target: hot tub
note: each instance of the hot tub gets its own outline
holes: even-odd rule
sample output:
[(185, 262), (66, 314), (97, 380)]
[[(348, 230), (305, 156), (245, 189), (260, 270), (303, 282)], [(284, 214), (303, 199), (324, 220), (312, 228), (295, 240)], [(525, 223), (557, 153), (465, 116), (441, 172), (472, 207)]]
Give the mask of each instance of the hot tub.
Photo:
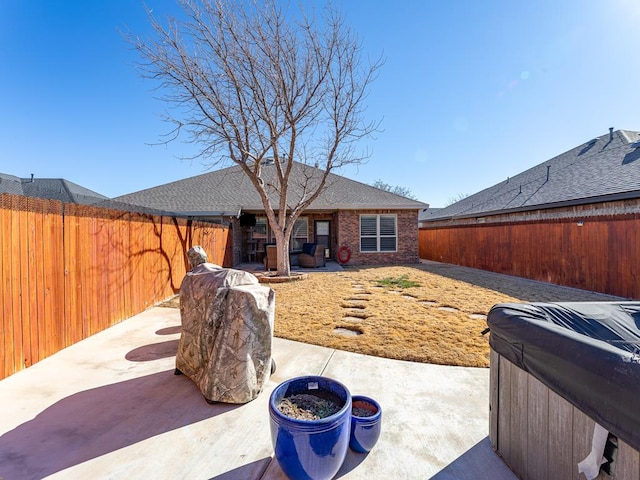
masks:
[(591, 452), (595, 422), (609, 432), (606, 457), (610, 460), (604, 467), (598, 478), (640, 479), (640, 320), (640, 302), (590, 302), (586, 303), (555, 303), (501, 304), (493, 307), (487, 316), (490, 329), (491, 362), (490, 435), (492, 446), (518, 476), (524, 479), (579, 479), (577, 464)]

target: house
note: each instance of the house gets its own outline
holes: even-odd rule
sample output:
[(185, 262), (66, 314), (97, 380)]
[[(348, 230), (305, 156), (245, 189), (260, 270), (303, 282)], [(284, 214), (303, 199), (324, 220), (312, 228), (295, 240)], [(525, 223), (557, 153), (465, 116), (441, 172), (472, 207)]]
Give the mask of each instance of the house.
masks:
[(497, 221), (551, 218), (574, 215), (577, 210), (582, 215), (620, 214), (637, 211), (640, 200), (640, 132), (610, 129), (608, 134), (592, 139), (568, 151), (442, 209), (433, 211), (421, 217), (421, 222), (426, 226), (493, 222)]
[(421, 210), (419, 213), (419, 227), (420, 227), (424, 226), (424, 222), (431, 218), (439, 212), (439, 211), (443, 209), (439, 207), (432, 207)]
[(32, 174), (30, 178), (21, 178), (11, 175), (0, 173), (0, 193), (6, 193), (31, 197), (54, 200), (58, 200), (67, 203), (72, 203), (86, 205), (93, 205), (108, 199), (109, 198), (96, 192), (64, 179), (44, 178), (37, 178)]
[[(339, 248), (342, 261), (348, 256), (348, 265), (408, 264), (418, 262), (418, 213), (428, 205), (331, 173), (327, 180), (327, 187), (295, 223), (290, 243), (292, 265), (296, 265), (296, 254), (307, 241), (324, 246), (326, 258), (338, 259)], [(261, 261), (264, 255), (264, 245), (274, 241), (261, 200), (249, 178), (237, 165), (114, 198), (114, 202), (167, 212), (173, 215), (227, 224), (233, 229), (234, 265), (248, 261)], [(319, 169), (295, 162), (289, 184), (292, 203), (304, 193), (300, 187), (301, 180), (318, 179), (322, 173)], [(275, 174), (275, 165), (263, 164), (263, 181), (268, 185)]]
[(456, 264), (631, 298), (640, 298), (640, 249), (636, 248), (640, 227), (640, 132), (609, 129), (609, 133), (590, 140), (570, 150), (442, 209), (423, 215), (420, 219), (420, 258)]

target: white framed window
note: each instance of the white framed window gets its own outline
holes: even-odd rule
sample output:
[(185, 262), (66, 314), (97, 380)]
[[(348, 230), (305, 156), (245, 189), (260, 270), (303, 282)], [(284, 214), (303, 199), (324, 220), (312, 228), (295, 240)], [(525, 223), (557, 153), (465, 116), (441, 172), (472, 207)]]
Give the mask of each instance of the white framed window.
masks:
[(300, 217), (295, 221), (291, 235), (290, 248), (291, 251), (298, 251), (302, 250), (303, 244), (308, 242), (308, 217)]
[(397, 215), (370, 215), (364, 214), (360, 216), (360, 252), (393, 252), (397, 251)]

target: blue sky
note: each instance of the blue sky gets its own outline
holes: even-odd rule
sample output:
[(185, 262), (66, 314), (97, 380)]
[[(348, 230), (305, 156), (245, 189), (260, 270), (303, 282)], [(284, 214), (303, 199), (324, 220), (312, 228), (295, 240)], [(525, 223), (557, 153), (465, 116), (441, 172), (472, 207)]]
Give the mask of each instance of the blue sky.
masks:
[[(615, 128), (640, 131), (640, 28), (640, 3), (636, 0), (499, 0), (491, 1), (425, 0), (403, 1), (343, 0), (344, 12), (372, 57), (382, 54), (387, 60), (367, 99), (367, 117), (382, 120), (383, 131), (360, 145), (373, 153), (366, 164), (336, 173), (370, 184), (378, 180), (408, 188), (418, 199), (438, 208), (461, 194), (472, 194)], [(143, 34), (149, 33), (143, 2), (136, 0), (1, 0), (0, 13), (0, 172), (22, 177), (65, 178), (109, 197), (113, 197), (206, 172), (201, 164), (178, 159), (191, 153), (190, 146), (179, 141), (167, 146), (154, 145), (170, 127), (159, 118), (165, 106), (153, 98), (153, 83), (140, 77), (133, 65), (137, 58), (118, 32), (124, 29)], [(157, 16), (176, 11), (175, 3), (169, 0), (146, 0)]]

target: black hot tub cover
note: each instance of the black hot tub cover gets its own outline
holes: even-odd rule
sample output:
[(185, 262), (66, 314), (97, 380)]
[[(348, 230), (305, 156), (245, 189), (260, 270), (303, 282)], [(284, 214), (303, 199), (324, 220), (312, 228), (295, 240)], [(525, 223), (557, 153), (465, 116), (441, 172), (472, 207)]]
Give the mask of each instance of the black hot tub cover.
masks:
[(640, 302), (602, 302), (566, 303), (501, 304), (493, 306), (487, 320), (491, 331), (490, 342), (492, 349), (535, 377), (555, 392), (573, 404), (598, 423), (636, 449), (640, 451)]

